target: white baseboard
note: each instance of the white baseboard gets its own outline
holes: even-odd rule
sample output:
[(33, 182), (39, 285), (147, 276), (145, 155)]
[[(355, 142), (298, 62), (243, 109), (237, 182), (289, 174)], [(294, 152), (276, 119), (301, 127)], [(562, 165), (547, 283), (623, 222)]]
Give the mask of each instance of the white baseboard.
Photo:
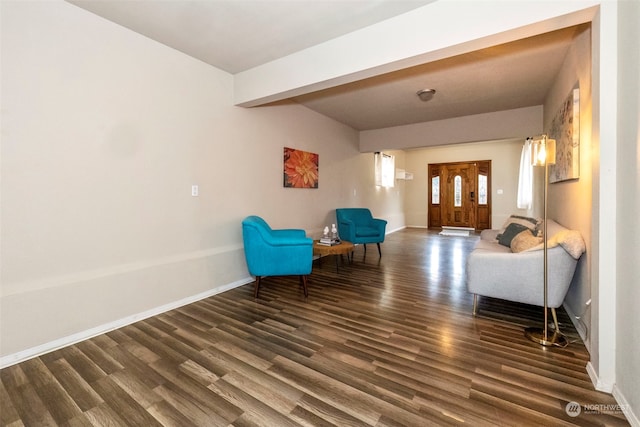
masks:
[(387, 230), (385, 233), (385, 235), (389, 235), (390, 234), (404, 229), (408, 227), (404, 226), (401, 226), (401, 227), (396, 228), (392, 230)]
[(592, 381), (596, 390), (612, 394), (618, 405), (620, 410), (622, 411), (630, 425), (634, 427), (640, 427), (640, 419), (634, 412), (627, 400), (618, 387), (614, 384), (603, 383), (599, 378), (592, 363), (588, 361), (587, 368), (587, 372)]
[(563, 307), (569, 316), (570, 319), (588, 351), (591, 353), (589, 336), (588, 335), (588, 331), (585, 324), (577, 319), (577, 317), (570, 307), (565, 303)]
[(596, 390), (604, 392), (611, 394), (613, 390), (614, 384), (612, 383), (606, 383), (602, 382), (597, 373), (594, 367), (591, 362), (588, 362), (586, 368), (588, 374)]
[(640, 427), (640, 419), (638, 415), (634, 413), (630, 405), (624, 396), (618, 388), (618, 387), (614, 385), (613, 390), (613, 395), (624, 414), (631, 426), (636, 427)]
[(0, 369), (19, 363), (24, 361), (94, 337), (131, 324), (136, 322), (180, 307), (238, 287), (250, 283), (254, 280), (251, 276), (195, 295), (160, 306), (151, 309), (144, 312), (139, 313), (83, 331), (37, 346), (12, 354), (0, 357)]

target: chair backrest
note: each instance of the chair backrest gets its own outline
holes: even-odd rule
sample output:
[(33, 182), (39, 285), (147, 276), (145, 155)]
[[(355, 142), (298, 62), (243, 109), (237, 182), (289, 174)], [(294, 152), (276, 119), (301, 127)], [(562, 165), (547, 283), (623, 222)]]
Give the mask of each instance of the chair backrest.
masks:
[(247, 224), (248, 225), (253, 225), (261, 227), (271, 231), (271, 228), (268, 224), (264, 219), (260, 217), (255, 215), (252, 215), (247, 217), (242, 221), (243, 225)]
[(272, 235), (272, 229), (264, 219), (256, 215), (252, 215), (247, 217), (242, 221), (243, 235), (243, 239), (245, 246), (253, 239), (258, 238), (264, 239), (264, 235)]
[(371, 213), (368, 208), (340, 208), (336, 210), (336, 218), (339, 223), (343, 219), (345, 219), (353, 221), (357, 224), (363, 223), (367, 223), (373, 218)]
[(245, 218), (242, 222), (242, 231), (245, 255), (248, 268), (251, 274), (258, 275), (264, 274), (265, 266), (261, 256), (264, 250), (266, 242), (270, 233), (271, 229), (264, 219), (258, 216), (253, 215)]

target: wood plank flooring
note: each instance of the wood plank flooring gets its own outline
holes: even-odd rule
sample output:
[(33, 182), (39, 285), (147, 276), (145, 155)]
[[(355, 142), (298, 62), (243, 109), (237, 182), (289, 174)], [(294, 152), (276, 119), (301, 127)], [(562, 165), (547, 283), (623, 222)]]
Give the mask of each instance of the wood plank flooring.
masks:
[(353, 263), (341, 265), (338, 273), (332, 259), (315, 265), (309, 281), (309, 297), (305, 299), (296, 277), (265, 278), (258, 300), (253, 298), (252, 284), (167, 312), (80, 343), (0, 370), (0, 426), (278, 426), (451, 426), (618, 426), (629, 425), (621, 413), (591, 410), (571, 418), (565, 409), (569, 401), (583, 405), (616, 405), (612, 396), (595, 391), (585, 369), (589, 356), (564, 312), (559, 312), (561, 325), (572, 343), (566, 348), (543, 348), (523, 337), (524, 326), (541, 326), (542, 309), (481, 298), (479, 317), (471, 316), (472, 298), (464, 284), (466, 257), (478, 237), (443, 237), (432, 231), (409, 229), (390, 234), (382, 247), (382, 259), (371, 246), (365, 256), (362, 246), (357, 247)]

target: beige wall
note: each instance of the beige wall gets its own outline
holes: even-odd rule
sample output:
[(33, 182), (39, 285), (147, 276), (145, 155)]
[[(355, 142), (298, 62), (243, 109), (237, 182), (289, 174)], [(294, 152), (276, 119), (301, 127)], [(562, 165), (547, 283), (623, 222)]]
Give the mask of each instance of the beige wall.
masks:
[[(468, 144), (460, 144), (420, 149), (407, 151), (406, 160), (406, 169), (414, 174), (414, 179), (406, 182), (406, 190), (405, 209), (407, 226), (428, 227), (428, 164), (435, 163), (481, 160), (492, 160), (492, 228), (499, 228), (510, 214), (526, 214), (527, 212), (516, 207), (516, 199), (520, 158), (525, 135), (520, 139)], [(502, 190), (502, 194), (498, 194), (498, 190)]]
[[(45, 2), (2, 2), (2, 211), (0, 331), (0, 366), (180, 304), (250, 281), (243, 255), (240, 222), (248, 214), (260, 214), (275, 227), (299, 227), (314, 235), (333, 220), (335, 207), (368, 206), (375, 215), (390, 219), (389, 230), (404, 227), (403, 188), (379, 189), (373, 185), (373, 155), (359, 153), (356, 131), (296, 104), (247, 109), (232, 106), (233, 76), (97, 17), (64, 1)], [(282, 160), (284, 145), (320, 154), (319, 190), (283, 189)], [(192, 184), (200, 185), (200, 197), (190, 196)], [(405, 160), (398, 152), (399, 166)]]
[[(593, 160), (591, 132), (592, 128), (591, 61), (591, 32), (589, 26), (585, 26), (576, 35), (573, 43), (567, 53), (563, 66), (546, 98), (544, 112), (544, 128), (547, 134), (554, 116), (567, 96), (576, 85), (580, 87), (580, 179), (549, 184), (548, 207), (548, 215), (566, 227), (580, 231), (586, 243), (587, 251), (580, 260), (570, 289), (565, 300), (565, 306), (572, 315), (586, 345), (590, 348), (589, 331), (591, 324), (591, 312), (585, 303), (590, 299), (591, 273), (590, 269), (592, 250), (592, 214)], [(574, 316), (582, 317), (579, 322)]]

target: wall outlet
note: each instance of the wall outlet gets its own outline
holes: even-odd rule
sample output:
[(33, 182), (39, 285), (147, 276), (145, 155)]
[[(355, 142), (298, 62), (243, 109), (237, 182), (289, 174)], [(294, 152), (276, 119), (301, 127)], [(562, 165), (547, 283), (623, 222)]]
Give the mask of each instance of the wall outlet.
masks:
[(199, 196), (199, 186), (197, 185), (192, 185), (191, 188), (191, 195), (195, 197)]

